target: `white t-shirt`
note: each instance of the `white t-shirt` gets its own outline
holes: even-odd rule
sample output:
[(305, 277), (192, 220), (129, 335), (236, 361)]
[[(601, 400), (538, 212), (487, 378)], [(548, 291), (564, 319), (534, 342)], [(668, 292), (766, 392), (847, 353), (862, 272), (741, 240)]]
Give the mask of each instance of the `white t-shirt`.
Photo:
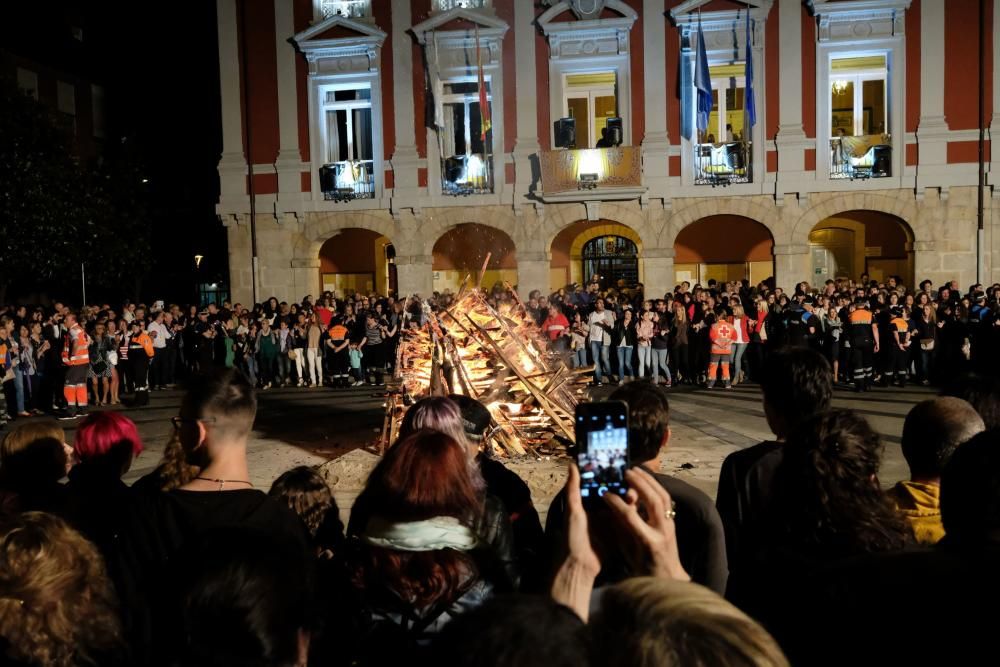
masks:
[(155, 337), (151, 336), (153, 343), (153, 347), (156, 349), (162, 349), (166, 347), (166, 342), (171, 336), (171, 335), (166, 325), (153, 321), (147, 327), (147, 333), (157, 332)]
[(594, 311), (588, 317), (588, 323), (590, 327), (589, 338), (591, 342), (598, 342), (604, 345), (610, 345), (611, 339), (610, 332), (603, 327), (598, 325), (598, 323), (606, 324), (610, 328), (614, 323), (614, 316), (612, 312), (607, 309), (602, 312)]

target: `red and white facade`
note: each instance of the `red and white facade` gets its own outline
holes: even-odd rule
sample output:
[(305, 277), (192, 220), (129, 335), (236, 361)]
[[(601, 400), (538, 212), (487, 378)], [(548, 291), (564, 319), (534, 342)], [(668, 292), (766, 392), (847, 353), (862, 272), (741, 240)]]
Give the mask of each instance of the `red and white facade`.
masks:
[[(662, 294), (683, 279), (774, 277), (785, 288), (847, 272), (970, 283), (1000, 281), (1000, 151), (991, 150), (990, 130), (1000, 124), (1000, 0), (984, 0), (985, 28), (981, 59), (978, 1), (896, 0), (550, 0), (543, 4), (518, 0), (217, 0), (223, 133), (218, 212), (228, 230), (232, 293), (237, 301), (266, 298), (297, 299), (329, 287), (424, 294), (455, 285), (491, 252), (487, 280), (508, 280), (523, 292), (554, 289), (594, 272), (636, 271), (648, 294)], [(694, 129), (694, 50), (699, 22), (704, 33), (716, 105), (707, 131)], [(493, 127), (485, 140), (480, 135), (477, 74), (480, 61), (487, 81)], [(577, 119), (577, 151), (557, 148), (554, 122), (569, 115)], [(978, 193), (981, 78), (983, 91), (986, 189), (981, 214)], [(746, 126), (745, 58), (752, 58), (756, 125)], [(621, 148), (595, 147), (609, 118), (621, 118)], [(258, 264), (252, 265), (249, 167), (255, 200)]]

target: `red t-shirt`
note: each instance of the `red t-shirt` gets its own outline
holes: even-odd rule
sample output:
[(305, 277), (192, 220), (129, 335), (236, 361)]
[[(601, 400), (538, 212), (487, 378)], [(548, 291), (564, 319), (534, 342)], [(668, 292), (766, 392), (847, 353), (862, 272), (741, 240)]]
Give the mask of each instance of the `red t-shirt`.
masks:
[(323, 328), (328, 328), (333, 314), (331, 310), (323, 306), (315, 307), (315, 311), (320, 323)]
[(554, 341), (567, 330), (569, 329), (569, 320), (561, 313), (554, 316), (550, 315), (543, 323), (542, 328), (545, 333), (549, 336), (551, 341)]

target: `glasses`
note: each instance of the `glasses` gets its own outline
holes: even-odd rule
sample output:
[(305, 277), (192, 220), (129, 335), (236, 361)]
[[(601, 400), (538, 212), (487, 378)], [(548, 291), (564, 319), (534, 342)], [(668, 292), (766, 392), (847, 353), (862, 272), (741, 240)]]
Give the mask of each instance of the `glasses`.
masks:
[(200, 423), (213, 423), (217, 420), (211, 417), (207, 418), (188, 418), (177, 416), (171, 418), (171, 422), (176, 430), (180, 430), (185, 424)]

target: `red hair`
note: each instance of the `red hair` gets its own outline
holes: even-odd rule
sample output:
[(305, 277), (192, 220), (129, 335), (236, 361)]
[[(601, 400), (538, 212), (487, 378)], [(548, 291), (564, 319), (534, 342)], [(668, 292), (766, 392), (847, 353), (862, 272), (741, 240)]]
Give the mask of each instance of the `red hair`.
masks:
[(136, 425), (132, 420), (117, 412), (92, 412), (81, 422), (75, 434), (74, 449), (78, 459), (82, 462), (105, 456), (112, 452), (124, 456), (126, 448), (132, 457), (137, 456), (144, 450)]

